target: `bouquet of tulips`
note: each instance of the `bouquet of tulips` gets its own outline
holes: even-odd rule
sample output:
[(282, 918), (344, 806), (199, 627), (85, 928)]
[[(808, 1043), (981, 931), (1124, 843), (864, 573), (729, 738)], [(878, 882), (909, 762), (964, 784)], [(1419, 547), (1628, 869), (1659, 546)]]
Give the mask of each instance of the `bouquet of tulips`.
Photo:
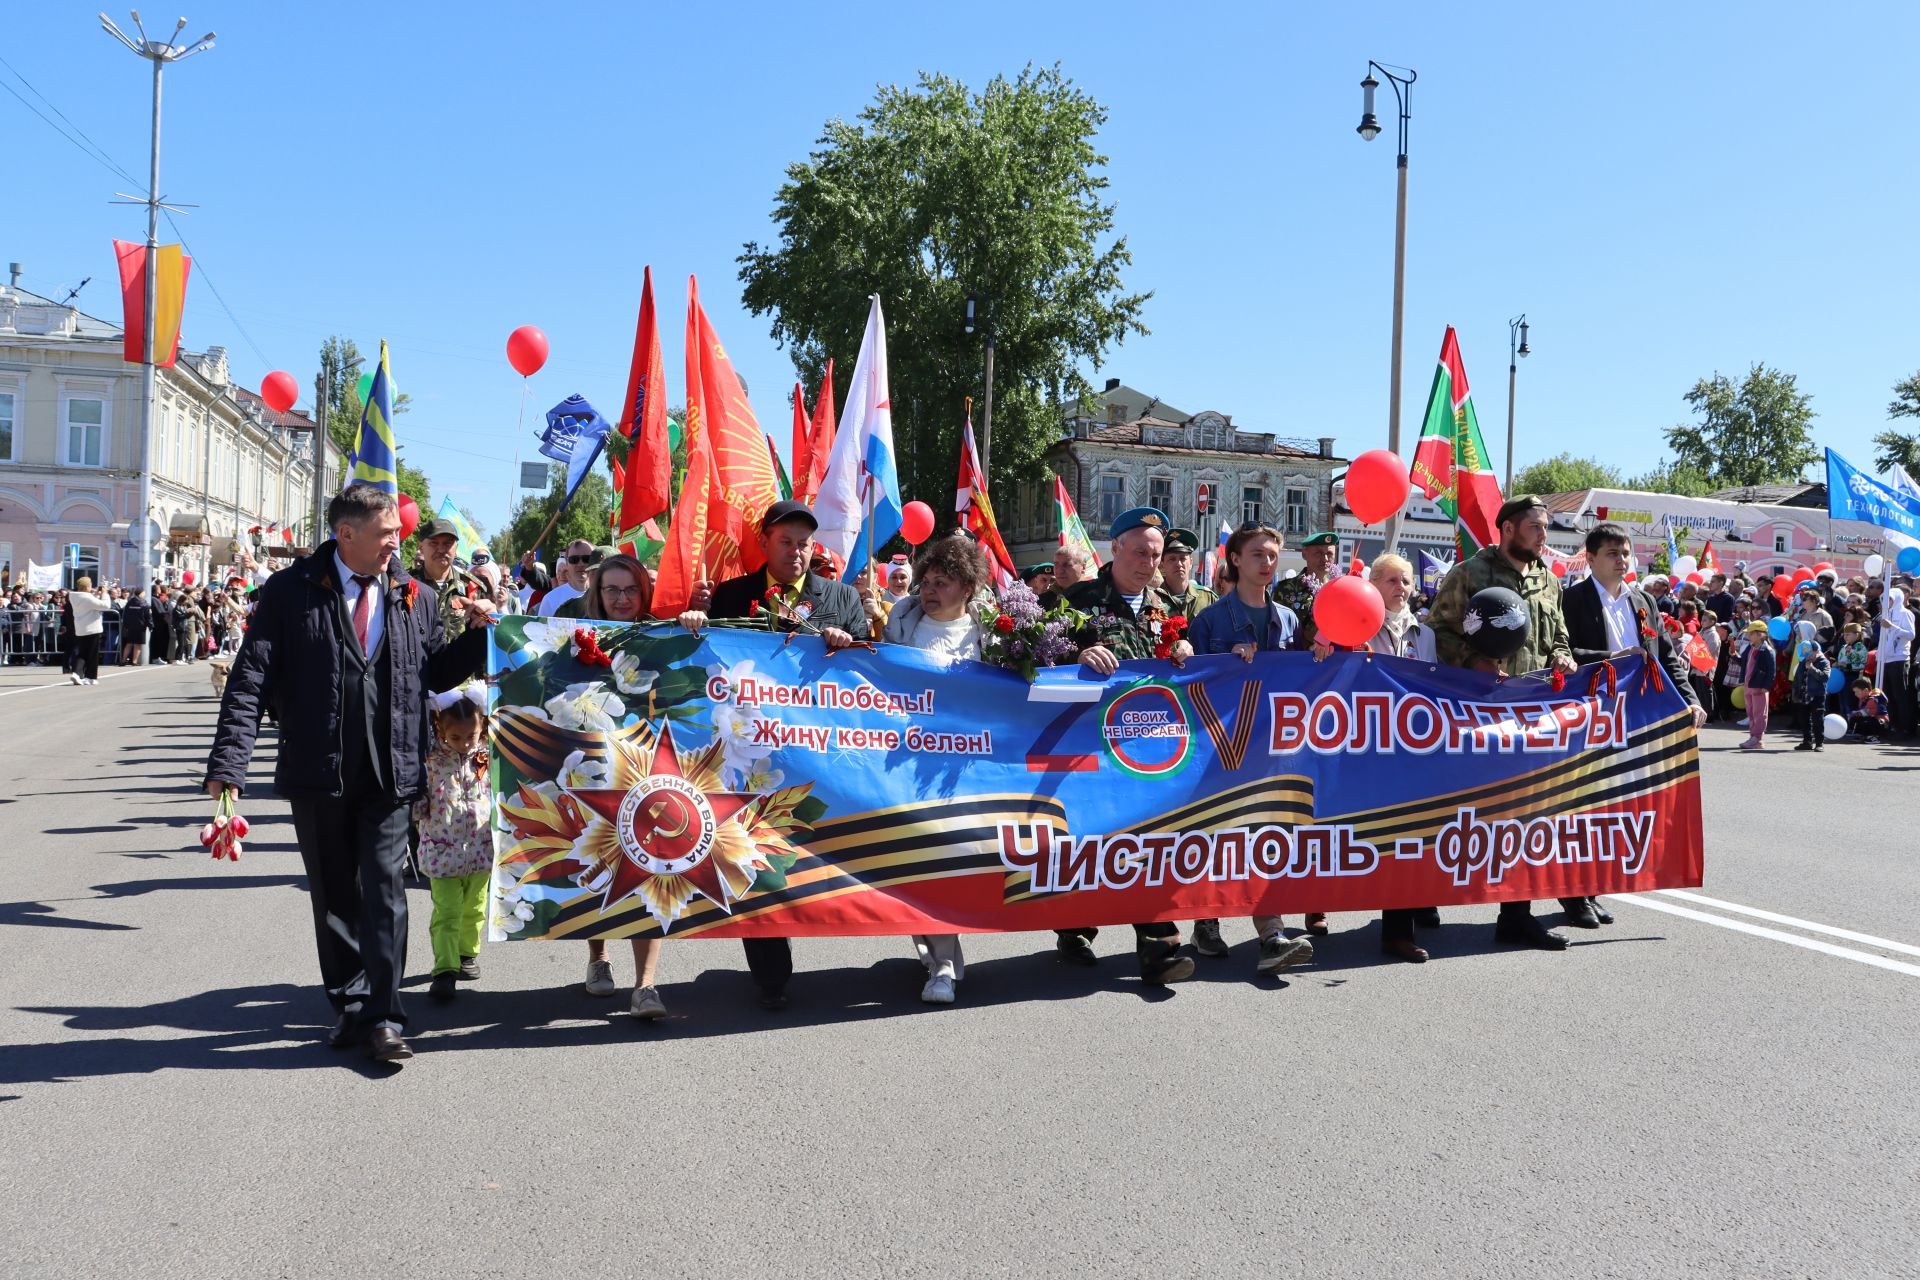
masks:
[(213, 820), (201, 828), (199, 839), (201, 845), (210, 849), (214, 860), (230, 859), (237, 862), (243, 849), (242, 840), (249, 832), (251, 826), (246, 819), (237, 813), (236, 792), (229, 790), (222, 792), (216, 802), (216, 812)]

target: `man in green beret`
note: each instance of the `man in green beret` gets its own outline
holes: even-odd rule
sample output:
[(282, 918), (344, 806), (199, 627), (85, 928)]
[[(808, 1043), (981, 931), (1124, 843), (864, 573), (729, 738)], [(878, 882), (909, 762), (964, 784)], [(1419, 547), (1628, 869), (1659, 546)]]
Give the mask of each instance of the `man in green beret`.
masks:
[(460, 534), (452, 525), (435, 517), (427, 519), (419, 526), (416, 536), (418, 558), (412, 568), (413, 576), (435, 592), (443, 628), (443, 640), (450, 641), (464, 633), (468, 625), (468, 615), (452, 603), (456, 599), (491, 599), (491, 590), (468, 571), (456, 565), (454, 557)]
[[(1193, 654), (1191, 644), (1169, 633), (1165, 624), (1178, 613), (1172, 601), (1152, 583), (1162, 565), (1168, 518), (1150, 506), (1123, 512), (1110, 526), (1111, 558), (1093, 578), (1074, 584), (1064, 592), (1068, 606), (1088, 616), (1074, 636), (1082, 665), (1100, 676), (1112, 675), (1122, 661), (1155, 657), (1155, 649), (1168, 642), (1169, 657), (1178, 664)], [(1190, 977), (1195, 969), (1192, 957), (1181, 954), (1182, 941), (1178, 926), (1170, 922), (1135, 924), (1137, 956), (1145, 983), (1160, 985)], [(1069, 962), (1090, 965), (1098, 962), (1091, 945), (1096, 928), (1057, 930), (1059, 955)]]
[(1178, 612), (1190, 621), (1217, 598), (1216, 593), (1193, 580), (1194, 557), (1199, 545), (1198, 535), (1189, 530), (1175, 528), (1166, 535), (1160, 568), (1163, 592), (1172, 602)]
[(1299, 544), (1305, 567), (1294, 576), (1277, 582), (1271, 593), (1274, 601), (1292, 610), (1299, 621), (1291, 647), (1296, 650), (1310, 650), (1313, 646), (1316, 630), (1313, 614), (1313, 603), (1318, 590), (1335, 577), (1334, 564), (1339, 554), (1339, 537), (1331, 531), (1320, 531), (1310, 535)]

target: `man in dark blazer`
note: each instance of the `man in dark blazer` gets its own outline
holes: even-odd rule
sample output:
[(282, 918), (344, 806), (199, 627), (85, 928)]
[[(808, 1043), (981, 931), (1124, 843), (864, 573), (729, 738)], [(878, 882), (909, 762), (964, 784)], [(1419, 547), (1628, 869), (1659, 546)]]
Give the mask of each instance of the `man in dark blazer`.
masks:
[[(1620, 653), (1641, 649), (1648, 663), (1660, 666), (1690, 709), (1696, 733), (1707, 717), (1692, 684), (1690, 667), (1679, 645), (1672, 639), (1665, 615), (1648, 595), (1624, 579), (1632, 556), (1628, 532), (1618, 525), (1603, 522), (1588, 533), (1585, 546), (1592, 576), (1565, 591), (1561, 606), (1574, 659), (1581, 664), (1601, 663)], [(1591, 929), (1613, 922), (1613, 916), (1593, 897), (1560, 899), (1568, 924)]]
[[(809, 572), (818, 520), (804, 503), (788, 500), (772, 504), (761, 518), (759, 540), (767, 562), (762, 569), (723, 581), (713, 588), (706, 610), (690, 610), (680, 615), (680, 624), (697, 633), (712, 618), (742, 619), (755, 616), (768, 616), (775, 630), (818, 634), (830, 651), (849, 647), (869, 633), (867, 618), (858, 592), (850, 585)], [(784, 1008), (793, 967), (790, 943), (787, 938), (745, 938), (742, 944), (764, 1008)]]
[(400, 1032), (406, 1021), (398, 987), (404, 974), (408, 916), (403, 878), (410, 806), (424, 788), (424, 759), (431, 737), (427, 692), (448, 689), (484, 672), (489, 605), (466, 599), (459, 604), (474, 625), (455, 640), (444, 638), (438, 598), (406, 573), (397, 557), (400, 523), (395, 496), (368, 484), (352, 484), (330, 503), (326, 520), (334, 536), (306, 558), (275, 574), (263, 588), (228, 679), (206, 777), (209, 795), (241, 791), (262, 713), (270, 707), (280, 728), (275, 789), (288, 800), (309, 886), (322, 978), (338, 1019), (328, 1039), (335, 1048), (364, 1041), (375, 1060), (394, 1064), (412, 1056)]

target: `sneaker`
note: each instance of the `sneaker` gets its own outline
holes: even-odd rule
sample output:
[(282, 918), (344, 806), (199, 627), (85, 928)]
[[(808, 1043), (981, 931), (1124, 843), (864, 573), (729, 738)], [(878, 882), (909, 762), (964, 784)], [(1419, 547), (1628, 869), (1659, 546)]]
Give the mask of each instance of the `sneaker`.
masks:
[(1062, 934), (1057, 937), (1056, 949), (1059, 958), (1067, 962), (1085, 966), (1097, 965), (1098, 958), (1093, 949), (1091, 940), (1079, 934)]
[(1809, 741), (1802, 741), (1792, 749), (1796, 751), (1810, 751), (1814, 749), (1814, 745)]
[(637, 1019), (650, 1021), (666, 1017), (667, 1009), (654, 986), (636, 987), (633, 992), (630, 1005), (630, 1014)]
[(1182, 954), (1179, 942), (1171, 940), (1151, 939), (1144, 942), (1139, 949), (1142, 980), (1150, 985), (1163, 985), (1188, 979), (1194, 974), (1195, 966), (1192, 957)]
[(1197, 920), (1194, 927), (1193, 944), (1196, 953), (1211, 957), (1226, 957), (1230, 951), (1221, 934), (1218, 919)]
[(1763, 750), (1762, 743), (1751, 741), (1740, 743), (1739, 749), (1746, 751), (1758, 751)]
[(435, 1000), (444, 1002), (454, 1000), (456, 993), (456, 971), (449, 970), (436, 973), (433, 977), (428, 996)]
[(1315, 950), (1307, 937), (1290, 939), (1283, 934), (1274, 934), (1261, 940), (1256, 968), (1256, 974), (1271, 974), (1313, 960)]
[(610, 997), (617, 991), (610, 962), (602, 960), (589, 962), (583, 988), (588, 995), (599, 997)]
[(77, 687), (83, 683), (82, 679), (75, 673), (68, 672), (67, 677), (68, 681), (73, 685)]
[(954, 980), (950, 976), (936, 975), (928, 980), (923, 987), (920, 997), (923, 1003), (941, 1005), (950, 1005), (955, 1002), (956, 992)]
[(458, 975), (461, 980), (468, 981), (477, 980), (480, 974), (476, 956), (461, 956)]

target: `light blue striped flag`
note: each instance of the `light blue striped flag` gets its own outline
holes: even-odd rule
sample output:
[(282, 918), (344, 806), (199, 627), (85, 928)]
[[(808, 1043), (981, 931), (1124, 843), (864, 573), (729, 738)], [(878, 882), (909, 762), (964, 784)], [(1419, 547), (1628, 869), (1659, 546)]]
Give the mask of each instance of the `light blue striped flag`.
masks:
[(387, 342), (382, 339), (379, 363), (372, 379), (353, 451), (348, 483), (368, 483), (387, 492), (397, 494), (397, 452), (392, 426), (392, 385)]

